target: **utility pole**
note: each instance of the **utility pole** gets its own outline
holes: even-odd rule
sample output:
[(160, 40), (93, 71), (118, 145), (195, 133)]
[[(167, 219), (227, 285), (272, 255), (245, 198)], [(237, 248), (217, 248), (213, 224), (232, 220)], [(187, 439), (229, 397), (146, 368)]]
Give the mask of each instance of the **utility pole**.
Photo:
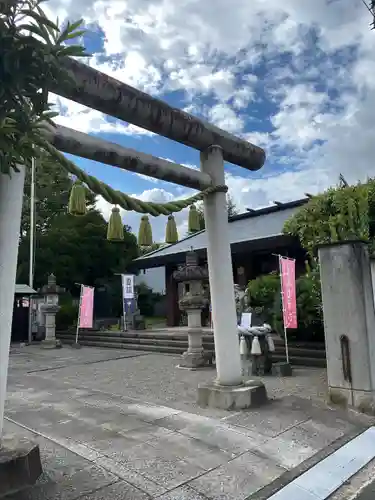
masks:
[[(34, 282), (34, 275), (35, 253), (35, 178), (36, 174), (35, 169), (35, 158), (32, 158), (31, 163), (31, 177), (30, 200), (30, 242), (29, 257), (29, 285), (33, 290)], [(29, 304), (29, 311), (28, 334), (28, 342), (31, 343), (32, 341), (32, 321), (33, 317), (32, 300), (30, 295)]]

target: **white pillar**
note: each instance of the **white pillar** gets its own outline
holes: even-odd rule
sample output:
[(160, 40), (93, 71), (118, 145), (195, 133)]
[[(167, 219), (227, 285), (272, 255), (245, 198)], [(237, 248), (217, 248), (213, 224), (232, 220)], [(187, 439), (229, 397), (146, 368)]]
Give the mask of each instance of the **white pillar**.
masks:
[[(242, 383), (241, 364), (237, 328), (237, 318), (235, 305), (233, 273), (229, 235), (226, 193), (222, 192), (216, 192), (205, 197), (204, 204), (205, 222), (207, 237), (207, 252), (214, 333), (216, 360), (217, 378), (216, 383), (227, 386), (238, 385)], [(224, 185), (225, 181), (222, 149), (218, 146), (212, 146), (206, 151), (201, 153), (201, 171), (209, 174), (216, 185)]]
[(19, 173), (12, 171), (11, 176), (0, 173), (0, 440), (2, 435), (7, 379), (9, 356), (15, 289), (20, 227), (21, 219), (23, 195), (25, 171), (25, 166), (19, 166)]

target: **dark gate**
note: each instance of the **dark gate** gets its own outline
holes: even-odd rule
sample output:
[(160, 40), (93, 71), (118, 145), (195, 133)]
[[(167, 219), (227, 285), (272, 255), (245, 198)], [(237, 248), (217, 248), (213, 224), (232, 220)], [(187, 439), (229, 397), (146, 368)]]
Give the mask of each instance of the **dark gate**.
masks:
[(13, 317), (11, 338), (11, 342), (27, 342), (28, 340), (29, 306), (25, 304), (29, 302), (25, 300), (21, 297), (16, 297), (14, 302)]

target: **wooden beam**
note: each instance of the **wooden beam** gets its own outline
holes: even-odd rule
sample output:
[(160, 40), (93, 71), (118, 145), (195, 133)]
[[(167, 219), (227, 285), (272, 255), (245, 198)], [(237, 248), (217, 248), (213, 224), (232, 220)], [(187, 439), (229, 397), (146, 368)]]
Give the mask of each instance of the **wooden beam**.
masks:
[(225, 160), (250, 170), (258, 170), (263, 166), (265, 159), (265, 153), (263, 149), (235, 136), (181, 110), (170, 106), (166, 103), (148, 95), (74, 59), (68, 58), (63, 63), (73, 78), (74, 85), (60, 83), (55, 87), (49, 88), (52, 92), (112, 116), (201, 151), (206, 151), (211, 145), (219, 145), (222, 149)]
[(198, 190), (202, 190), (213, 185), (210, 176), (198, 170), (196, 170), (143, 153), (119, 145), (60, 125), (53, 126), (46, 125), (46, 138), (59, 150), (66, 153), (85, 158), (158, 179), (174, 183)]

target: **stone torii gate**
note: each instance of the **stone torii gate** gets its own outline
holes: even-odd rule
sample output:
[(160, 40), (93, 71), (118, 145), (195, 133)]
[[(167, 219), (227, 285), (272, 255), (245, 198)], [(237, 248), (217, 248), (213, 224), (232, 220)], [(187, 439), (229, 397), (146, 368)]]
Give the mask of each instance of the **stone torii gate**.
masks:
[[(50, 127), (46, 133), (46, 138), (61, 151), (199, 190), (225, 185), (224, 160), (250, 170), (258, 170), (264, 165), (265, 155), (263, 150), (212, 125), (135, 89), (76, 60), (68, 58), (64, 62), (75, 83), (70, 86), (51, 88), (57, 94), (107, 114), (201, 151), (201, 170), (197, 171), (61, 126)], [(210, 405), (230, 409), (249, 407), (256, 396), (258, 402), (266, 398), (264, 385), (246, 384), (242, 382), (240, 355), (238, 344), (231, 255), (228, 231), (225, 191), (217, 191), (207, 195), (204, 200), (205, 219), (208, 242), (207, 251), (214, 331), (217, 377), (214, 384), (198, 387), (198, 401), (203, 405)], [(2, 429), (8, 366), (12, 316), (25, 169), (20, 165), (18, 173), (14, 172), (10, 177), (0, 173), (0, 437)]]

